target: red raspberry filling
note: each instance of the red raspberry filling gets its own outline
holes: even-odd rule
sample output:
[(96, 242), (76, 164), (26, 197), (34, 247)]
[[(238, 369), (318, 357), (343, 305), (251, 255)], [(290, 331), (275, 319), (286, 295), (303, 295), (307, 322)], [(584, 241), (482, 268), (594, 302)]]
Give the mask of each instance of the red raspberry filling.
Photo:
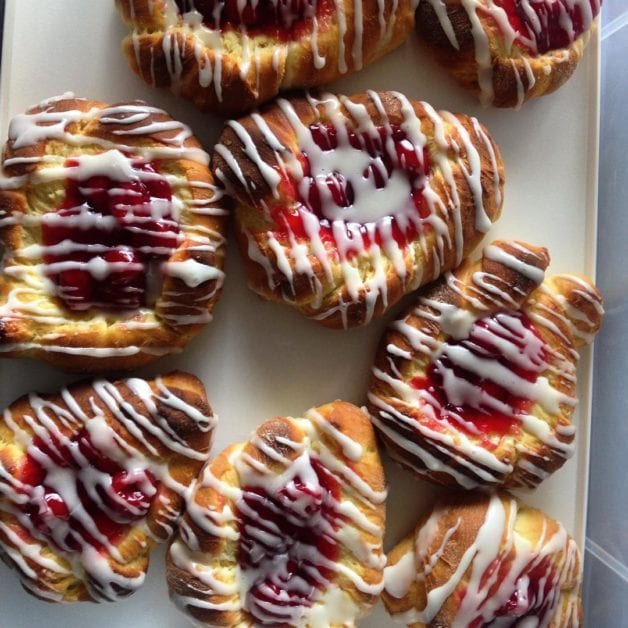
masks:
[[(46, 275), (54, 282), (56, 295), (69, 310), (82, 311), (95, 307), (114, 310), (136, 309), (146, 304), (147, 278), (151, 264), (168, 257), (177, 246), (180, 227), (171, 214), (172, 191), (167, 180), (158, 174), (155, 164), (136, 160), (130, 160), (138, 179), (126, 181), (115, 181), (106, 176), (92, 176), (84, 180), (68, 178), (65, 197), (59, 209), (44, 216), (42, 220), (42, 239), (46, 250), (44, 257)], [(69, 159), (65, 165), (68, 170), (79, 166), (79, 159)]]
[[(356, 189), (360, 189), (366, 180), (374, 193), (384, 189), (389, 183), (394, 174), (401, 174), (401, 178), (406, 182), (407, 196), (402, 216), (391, 213), (375, 221), (362, 220), (351, 217), (344, 220), (347, 229), (343, 235), (342, 248), (351, 250), (355, 253), (368, 248), (374, 243), (381, 246), (389, 237), (401, 247), (416, 239), (420, 229), (425, 228), (420, 222), (430, 216), (430, 210), (424, 197), (425, 179), (430, 169), (429, 160), (426, 149), (416, 147), (409, 139), (405, 131), (396, 125), (377, 128), (377, 136), (351, 131), (339, 138), (339, 132), (334, 125), (318, 123), (309, 127), (313, 142), (325, 155), (337, 150), (354, 149), (368, 154), (368, 164), (364, 170), (351, 174), (352, 162), (348, 160), (344, 171), (335, 170), (324, 177), (314, 175), (310, 155), (305, 151), (298, 155), (303, 169), (303, 182), (288, 178), (282, 172), (281, 193), (296, 200), (297, 204), (291, 207), (282, 207), (273, 209), (273, 218), (279, 229), (279, 234), (285, 237), (290, 233), (300, 239), (309, 239), (304, 220), (304, 212), (316, 215), (319, 223), (319, 235), (323, 241), (338, 248), (338, 235), (333, 228), (335, 221), (326, 215), (326, 205), (330, 204), (342, 214), (342, 209), (353, 209), (354, 202), (359, 213), (361, 198), (356, 199)], [(356, 233), (362, 241), (356, 241)]]
[[(77, 552), (87, 545), (100, 550), (104, 543), (96, 537), (101, 534), (114, 544), (123, 535), (128, 527), (146, 516), (157, 489), (155, 476), (148, 469), (135, 467), (132, 471), (126, 470), (95, 447), (86, 429), (82, 429), (79, 433), (64, 440), (49, 433), (45, 438), (35, 437), (29, 447), (19, 475), (21, 499), (18, 506), (30, 519), (35, 530), (48, 539), (61, 551)], [(53, 486), (61, 475), (63, 489), (58, 493)], [(74, 482), (68, 488), (68, 480), (70, 476)], [(69, 499), (71, 503), (65, 501), (64, 496)]]
[[(460, 340), (450, 340), (430, 366), (426, 377), (417, 377), (412, 380), (413, 387), (428, 392), (424, 401), (436, 409), (440, 419), (444, 419), (464, 431), (465, 427), (461, 420), (471, 424), (484, 435), (495, 434), (502, 436), (519, 433), (521, 415), (529, 411), (534, 403), (524, 395), (524, 387), (515, 382), (535, 383), (540, 372), (544, 371), (546, 351), (545, 344), (527, 316), (518, 312), (514, 313), (499, 313), (480, 319), (474, 323), (467, 338)], [(514, 375), (510, 386), (500, 379), (500, 370), (495, 371), (494, 366), (501, 366)], [(457, 401), (461, 398), (469, 400), (460, 404), (452, 402), (452, 397)], [(468, 389), (474, 389), (478, 394), (468, 393)], [(439, 429), (435, 420), (432, 427)]]
[[(595, 0), (528, 0), (494, 0), (495, 4), (504, 9), (508, 17), (509, 22), (516, 32), (526, 38), (535, 40), (538, 53), (544, 54), (549, 51), (567, 47), (583, 34), (588, 26), (587, 14), (589, 6), (594, 17), (598, 14), (600, 4)], [(587, 11), (582, 7), (588, 4)]]
[(330, 14), (333, 8), (329, 0), (247, 0), (243, 2), (236, 0), (176, 0), (179, 11), (184, 14), (195, 9), (201, 14), (204, 24), (209, 28), (215, 30), (231, 30), (244, 27), (250, 35), (265, 35), (282, 40), (295, 39), (310, 30), (313, 18), (321, 19)]
[(250, 587), (245, 606), (260, 625), (294, 625), (302, 616), (302, 609), (312, 606), (315, 591), (324, 589), (332, 579), (333, 571), (323, 563), (336, 561), (341, 551), (334, 534), (339, 518), (335, 506), (340, 496), (340, 484), (321, 463), (312, 459), (310, 464), (318, 479), (317, 483), (307, 482), (297, 475), (275, 494), (271, 495), (263, 487), (255, 486), (244, 487), (238, 514), (240, 533), (238, 560), (243, 570), (255, 570), (257, 577)]

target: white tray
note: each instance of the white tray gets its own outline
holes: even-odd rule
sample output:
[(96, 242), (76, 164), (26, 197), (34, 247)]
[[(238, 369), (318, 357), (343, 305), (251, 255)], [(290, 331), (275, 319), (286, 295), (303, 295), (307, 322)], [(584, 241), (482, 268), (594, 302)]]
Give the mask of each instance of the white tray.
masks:
[[(501, 149), (507, 170), (504, 215), (487, 237), (514, 237), (547, 246), (552, 256), (551, 272), (579, 271), (594, 277), (597, 194), (599, 83), (599, 41), (594, 37), (573, 79), (556, 94), (526, 105), (519, 111), (483, 109), (427, 58), (420, 58), (412, 41), (368, 69), (338, 83), (337, 90), (348, 94), (369, 89), (396, 89), (440, 108), (474, 114), (489, 128)], [(340, 397), (362, 405), (370, 364), (385, 321), (347, 332), (325, 330), (281, 305), (263, 303), (247, 290), (239, 256), (232, 245), (228, 258), (226, 287), (212, 322), (182, 354), (139, 372), (147, 376), (179, 367), (201, 376), (220, 421), (215, 435), (213, 455), (231, 442), (242, 440), (264, 419), (278, 415), (298, 415), (306, 409)], [(110, 102), (140, 98), (161, 107), (190, 125), (209, 151), (222, 127), (219, 119), (201, 113), (169, 93), (150, 89), (132, 74), (121, 54), (120, 43), (127, 30), (109, 0), (7, 0), (1, 78), (0, 139), (3, 143), (10, 118), (46, 97), (69, 91)], [(167, 600), (162, 549), (154, 553), (146, 585), (128, 600), (113, 604), (47, 605), (23, 592), (15, 575), (0, 564), (0, 628), (43, 626), (50, 628), (182, 628), (190, 624)], [(579, 406), (573, 418), (578, 428), (576, 454), (560, 471), (524, 499), (562, 521), (583, 547), (586, 520), (591, 376), (591, 351), (584, 351), (579, 368)], [(387, 540), (389, 546), (412, 528), (434, 488), (387, 464), (390, 487)], [(44, 365), (22, 360), (0, 360), (0, 408), (29, 390), (53, 391), (73, 378)], [(361, 626), (376, 628), (393, 624), (380, 606)]]

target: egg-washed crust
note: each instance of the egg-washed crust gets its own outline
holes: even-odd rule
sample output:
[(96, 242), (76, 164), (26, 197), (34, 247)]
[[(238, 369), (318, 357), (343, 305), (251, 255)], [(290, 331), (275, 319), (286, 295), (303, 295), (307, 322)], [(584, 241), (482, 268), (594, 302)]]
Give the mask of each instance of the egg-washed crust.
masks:
[[(501, 214), (504, 173), (499, 150), (484, 127), (475, 118), (435, 111), (430, 105), (409, 99), (396, 92), (369, 92), (348, 97), (329, 94), (301, 96), (279, 101), (252, 115), (226, 125), (212, 158), (212, 169), (234, 200), (237, 236), (247, 269), (250, 287), (264, 299), (289, 303), (302, 313), (328, 327), (347, 328), (367, 323), (383, 314), (404, 295), (459, 264), (478, 244), (490, 225)], [(421, 220), (414, 239), (398, 247), (392, 238), (382, 236), (383, 244), (360, 245), (362, 235), (353, 233), (352, 244), (360, 252), (352, 257), (343, 256), (338, 247), (290, 237), (286, 239), (271, 214), (273, 209), (300, 206), (289, 186), (274, 186), (268, 171), (286, 172), (302, 150), (297, 135), (314, 123), (342, 125), (349, 131), (373, 133), (368, 130), (397, 125), (424, 138), (425, 145), (413, 148), (420, 153), (423, 147), (430, 164), (426, 185), (429, 190), (429, 216)], [(348, 162), (344, 174), (361, 175), (352, 171)]]
[[(269, 34), (249, 32), (237, 26), (223, 31), (185, 20), (174, 0), (116, 0), (116, 6), (133, 33), (123, 41), (124, 53), (133, 71), (153, 87), (166, 87), (190, 100), (200, 109), (228, 115), (244, 112), (275, 97), (280, 91), (326, 84), (371, 63), (398, 46), (409, 36), (414, 24), (414, 2), (410, 0), (328, 0), (330, 7), (322, 18), (312, 20), (296, 39), (282, 41)], [(316, 7), (322, 0), (313, 0)]]
[[(336, 524), (344, 527), (346, 538), (355, 535), (350, 545), (340, 540), (339, 567), (333, 566), (332, 580), (319, 591), (312, 604), (324, 613), (325, 596), (340, 591), (344, 600), (353, 610), (355, 616), (346, 618), (349, 623), (367, 613), (377, 600), (381, 591), (384, 562), (382, 544), (385, 515), (385, 480), (373, 430), (365, 412), (346, 402), (337, 401), (305, 412), (305, 418), (273, 418), (261, 424), (248, 442), (230, 446), (205, 467), (190, 499), (177, 536), (171, 545), (167, 560), (167, 574), (170, 596), (177, 605), (200, 625), (215, 626), (256, 626), (256, 619), (243, 605), (239, 592), (237, 577), (245, 577), (242, 564), (238, 567), (240, 534), (237, 511), (242, 482), (265, 483), (291, 471), (291, 467), (305, 453), (322, 464), (341, 485), (340, 503), (342, 515)], [(297, 624), (304, 627), (310, 626), (307, 613)], [(329, 626), (341, 626), (330, 619)]]
[[(102, 102), (65, 95), (41, 103), (13, 120), (3, 155), (3, 176), (0, 182), (0, 237), (5, 243), (4, 271), (0, 278), (0, 354), (7, 357), (37, 357), (65, 370), (88, 372), (118, 369), (129, 370), (137, 368), (167, 353), (180, 350), (211, 318), (211, 311), (221, 292), (223, 277), (225, 213), (208, 167), (208, 157), (186, 126), (173, 120), (164, 112), (139, 101), (109, 105)], [(38, 269), (42, 257), (24, 257), (25, 247), (41, 244), (41, 217), (58, 209), (65, 193), (65, 179), (58, 177), (48, 180), (39, 175), (54, 167), (63, 167), (64, 160), (116, 149), (135, 156), (152, 158), (159, 165), (160, 173), (173, 181), (172, 194), (183, 204), (178, 222), (182, 237), (164, 265), (161, 291), (153, 305), (119, 315), (91, 309), (87, 313), (71, 311), (52, 295)]]
[[(602, 321), (602, 301), (599, 292), (587, 278), (571, 274), (560, 274), (543, 279), (549, 258), (546, 249), (515, 241), (496, 241), (485, 249), (480, 260), (467, 262), (420, 293), (418, 301), (398, 320), (390, 325), (380, 344), (369, 389), (369, 410), (392, 457), (411, 470), (441, 484), (471, 488), (480, 486), (533, 487), (559, 468), (572, 453), (575, 430), (571, 420), (575, 404), (577, 349), (591, 342)], [(444, 409), (437, 405), (432, 409), (426, 392), (412, 384), (427, 376), (430, 368), (454, 333), (464, 339), (473, 321), (500, 312), (521, 312), (530, 320), (543, 344), (543, 360), (536, 380), (547, 384), (536, 389), (540, 391), (514, 431), (504, 433), (492, 426), (492, 414), (486, 414), (485, 426), (476, 433), (446, 419)], [(481, 378), (481, 367), (467, 366)], [(464, 323), (466, 332), (455, 332), (456, 325)]]
[[(215, 421), (202, 384), (196, 377), (182, 372), (174, 372), (150, 381), (135, 379), (111, 381), (101, 379), (72, 385), (58, 394), (32, 394), (23, 396), (8, 407), (0, 424), (0, 462), (2, 493), (0, 500), (0, 543), (3, 560), (17, 571), (26, 590), (44, 600), (57, 602), (112, 601), (133, 593), (144, 581), (152, 548), (173, 536), (184, 505), (184, 493), (196, 478), (208, 455)], [(82, 430), (90, 434), (93, 448), (106, 458), (115, 458), (120, 466), (132, 458), (139, 465), (150, 470), (157, 480), (156, 491), (144, 516), (128, 523), (109, 554), (105, 548), (98, 550), (85, 541), (82, 552), (64, 550), (36, 528), (33, 520), (18, 509), (26, 494), (36, 494), (37, 486), (25, 490), (22, 482), (28, 451), (41, 455), (41, 445), (34, 444), (34, 437), (44, 440), (48, 450), (54, 452), (57, 442), (72, 452), (72, 460), (63, 464), (50, 460), (46, 464), (54, 474), (65, 471), (67, 466), (76, 467), (76, 481), (88, 482), (97, 471), (90, 461), (82, 461), (80, 452), (70, 443)], [(87, 512), (80, 502), (70, 514), (80, 519)], [(96, 533), (94, 523), (85, 525), (90, 534)]]
[[(504, 491), (495, 494), (473, 493), (454, 493), (442, 497), (434, 507), (418, 524), (415, 530), (398, 543), (389, 553), (382, 599), (389, 613), (400, 623), (415, 628), (450, 626), (459, 624), (487, 625), (500, 618), (493, 613), (510, 602), (511, 614), (505, 614), (515, 624), (517, 617), (527, 616), (523, 608), (517, 616), (513, 610), (518, 601), (524, 609), (528, 600), (535, 609), (528, 616), (541, 618), (539, 625), (551, 628), (572, 628), (582, 624), (581, 586), (582, 580), (582, 561), (578, 547), (561, 524), (534, 508), (529, 507)], [(537, 575), (545, 579), (539, 586), (543, 593), (535, 598), (529, 593), (526, 579), (536, 566)]]
[[(416, 28), (422, 44), (441, 66), (449, 72), (459, 85), (475, 94), (484, 103), (503, 108), (519, 107), (528, 100), (551, 93), (559, 88), (571, 77), (580, 61), (597, 21), (566, 47), (533, 54), (515, 41), (510, 45), (498, 22), (480, 8), (483, 2), (469, 3), (467, 8), (461, 0), (445, 0), (444, 6), (437, 13), (431, 0), (420, 0), (416, 16)], [(481, 66), (477, 59), (479, 54), (487, 56), (486, 67)], [(452, 31), (458, 46), (453, 45), (444, 27)], [(480, 37), (487, 50), (478, 51)], [(438, 16), (442, 10), (443, 20)]]

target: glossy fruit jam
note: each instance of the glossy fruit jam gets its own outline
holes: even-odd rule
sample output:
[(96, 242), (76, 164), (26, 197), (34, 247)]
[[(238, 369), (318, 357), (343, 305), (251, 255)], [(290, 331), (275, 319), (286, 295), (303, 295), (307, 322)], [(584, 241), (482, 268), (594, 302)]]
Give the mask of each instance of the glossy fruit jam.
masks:
[(184, 14), (191, 11), (196, 11), (201, 14), (203, 22), (208, 28), (226, 30), (244, 28), (249, 35), (266, 35), (278, 40), (288, 40), (295, 39), (311, 29), (311, 24), (314, 17), (320, 19), (331, 13), (332, 4), (330, 0), (175, 0), (180, 12)]
[[(94, 157), (86, 156), (66, 161), (68, 176), (64, 200), (57, 210), (44, 215), (42, 221), (45, 273), (53, 282), (56, 295), (68, 309), (75, 311), (87, 310), (93, 307), (115, 310), (137, 309), (147, 303), (147, 279), (159, 262), (167, 258), (177, 246), (179, 235), (179, 226), (172, 213), (172, 192), (168, 181), (157, 172), (156, 164), (127, 158), (116, 150), (99, 157), (102, 167), (113, 164), (108, 174), (93, 174), (94, 168), (86, 167)], [(124, 160), (128, 162), (122, 176), (118, 174)], [(79, 178), (72, 177), (74, 170), (79, 174)], [(85, 171), (89, 176), (80, 178)]]
[(520, 424), (520, 417), (533, 406), (532, 391), (539, 375), (547, 366), (545, 344), (527, 316), (519, 312), (502, 312), (477, 320), (473, 325), (467, 338), (447, 342), (429, 368), (426, 377), (413, 379), (412, 386), (425, 392), (422, 400), (435, 408), (437, 416), (465, 431), (482, 435), (495, 434), (500, 435), (517, 434)]
[(494, 0), (495, 4), (504, 9), (508, 17), (509, 23), (514, 30), (525, 38), (535, 40), (537, 51), (542, 54), (549, 51), (567, 47), (583, 34), (599, 11), (600, 4), (599, 0)]
[(96, 447), (87, 430), (83, 429), (75, 435), (67, 437), (58, 433), (35, 437), (29, 447), (19, 477), (22, 484), (18, 490), (20, 497), (19, 507), (29, 518), (36, 535), (42, 535), (61, 551), (79, 552), (90, 546), (100, 551), (108, 543), (115, 543), (124, 533), (127, 527), (145, 518), (157, 489), (155, 477), (149, 469), (137, 465), (132, 469), (125, 469)]
[(244, 487), (238, 510), (240, 537), (238, 560), (244, 572), (251, 572), (251, 586), (244, 606), (260, 625), (301, 625), (304, 609), (311, 606), (317, 591), (328, 586), (333, 572), (328, 565), (338, 559), (339, 547), (335, 534), (338, 516), (336, 506), (340, 493), (340, 487), (336, 479), (317, 460), (309, 459), (307, 474), (296, 475), (273, 495), (260, 486)]
[(310, 216), (316, 216), (316, 229), (321, 240), (332, 244), (344, 252), (358, 253), (374, 244), (381, 246), (394, 242), (401, 247), (415, 239), (424, 226), (422, 221), (430, 216), (430, 210), (424, 196), (425, 182), (430, 168), (427, 152), (410, 141), (405, 131), (396, 125), (377, 128), (376, 134), (358, 133), (327, 124), (314, 124), (309, 127), (311, 142), (301, 142), (299, 159), (302, 165), (303, 177), (299, 180), (283, 178), (280, 187), (283, 194), (298, 201), (293, 207), (275, 209), (273, 217), (280, 230), (302, 239), (311, 239), (312, 231)]

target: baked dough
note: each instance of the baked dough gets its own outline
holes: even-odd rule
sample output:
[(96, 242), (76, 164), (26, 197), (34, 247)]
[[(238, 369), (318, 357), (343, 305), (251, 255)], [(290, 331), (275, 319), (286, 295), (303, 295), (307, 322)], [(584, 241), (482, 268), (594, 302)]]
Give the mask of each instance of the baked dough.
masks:
[(575, 70), (597, 21), (602, 0), (459, 0), (419, 0), (416, 22), (419, 36), (443, 67), (450, 72), (459, 84), (477, 94), (483, 104), (491, 104), (500, 107), (520, 107), (526, 100), (553, 92), (566, 82)]
[(582, 579), (582, 561), (578, 547), (561, 524), (539, 511), (524, 504), (504, 491), (493, 494), (475, 493), (449, 495), (441, 498), (426, 518), (389, 553), (385, 576), (384, 604), (397, 622), (415, 628), (453, 626), (541, 626), (555, 628), (575, 628), (583, 623), (580, 594)]
[(34, 393), (22, 397), (8, 407), (0, 424), (0, 547), (4, 560), (16, 569), (26, 590), (44, 600), (58, 602), (115, 601), (134, 592), (144, 582), (151, 548), (171, 538), (184, 505), (184, 494), (206, 461), (215, 422), (201, 382), (191, 375), (177, 372), (148, 381), (137, 378), (115, 381), (101, 379), (73, 385), (57, 394), (42, 395)]
[(587, 278), (570, 273), (543, 277), (550, 258), (545, 249), (516, 241), (497, 241), (485, 248), (481, 260), (467, 263), (421, 292), (418, 300), (401, 318), (390, 325), (379, 347), (369, 391), (369, 408), (391, 456), (410, 469), (434, 481), (469, 489), (482, 486), (534, 487), (563, 464), (573, 453), (576, 427), (570, 422), (576, 401), (576, 369), (578, 349), (591, 342), (602, 321), (601, 295)]
[(167, 562), (168, 584), (172, 600), (200, 626), (238, 626), (242, 628), (263, 625), (297, 626), (302, 628), (351, 626), (376, 603), (382, 588), (385, 481), (372, 427), (365, 412), (346, 402), (338, 401), (307, 411), (303, 418), (275, 418), (262, 423), (247, 442), (231, 446), (205, 467), (187, 505), (177, 538), (170, 547)]
[(180, 350), (209, 320), (223, 282), (224, 234), (225, 210), (208, 168), (209, 159), (186, 125), (175, 121), (164, 112), (141, 102), (110, 104), (66, 95), (45, 101), (12, 120), (4, 152), (0, 182), (0, 236), (6, 247), (0, 283), (0, 355), (8, 357), (36, 357), (68, 370), (134, 369), (164, 354)]
[(304, 315), (332, 328), (362, 325), (383, 314), (404, 295), (459, 264), (471, 252), (501, 212), (504, 175), (499, 151), (487, 132), (475, 118), (436, 111), (428, 104), (408, 99), (398, 92), (368, 92), (350, 97), (325, 94), (281, 99), (261, 112), (227, 123), (212, 156), (212, 168), (234, 201), (237, 234), (252, 289), (265, 299), (289, 303)]
[(326, 84), (369, 64), (402, 43), (410, 33), (414, 24), (415, 0), (116, 0), (117, 7), (132, 32), (123, 42), (123, 49), (133, 71), (151, 86), (168, 88), (193, 102), (201, 109), (229, 115), (247, 110), (276, 96), (280, 91)]

